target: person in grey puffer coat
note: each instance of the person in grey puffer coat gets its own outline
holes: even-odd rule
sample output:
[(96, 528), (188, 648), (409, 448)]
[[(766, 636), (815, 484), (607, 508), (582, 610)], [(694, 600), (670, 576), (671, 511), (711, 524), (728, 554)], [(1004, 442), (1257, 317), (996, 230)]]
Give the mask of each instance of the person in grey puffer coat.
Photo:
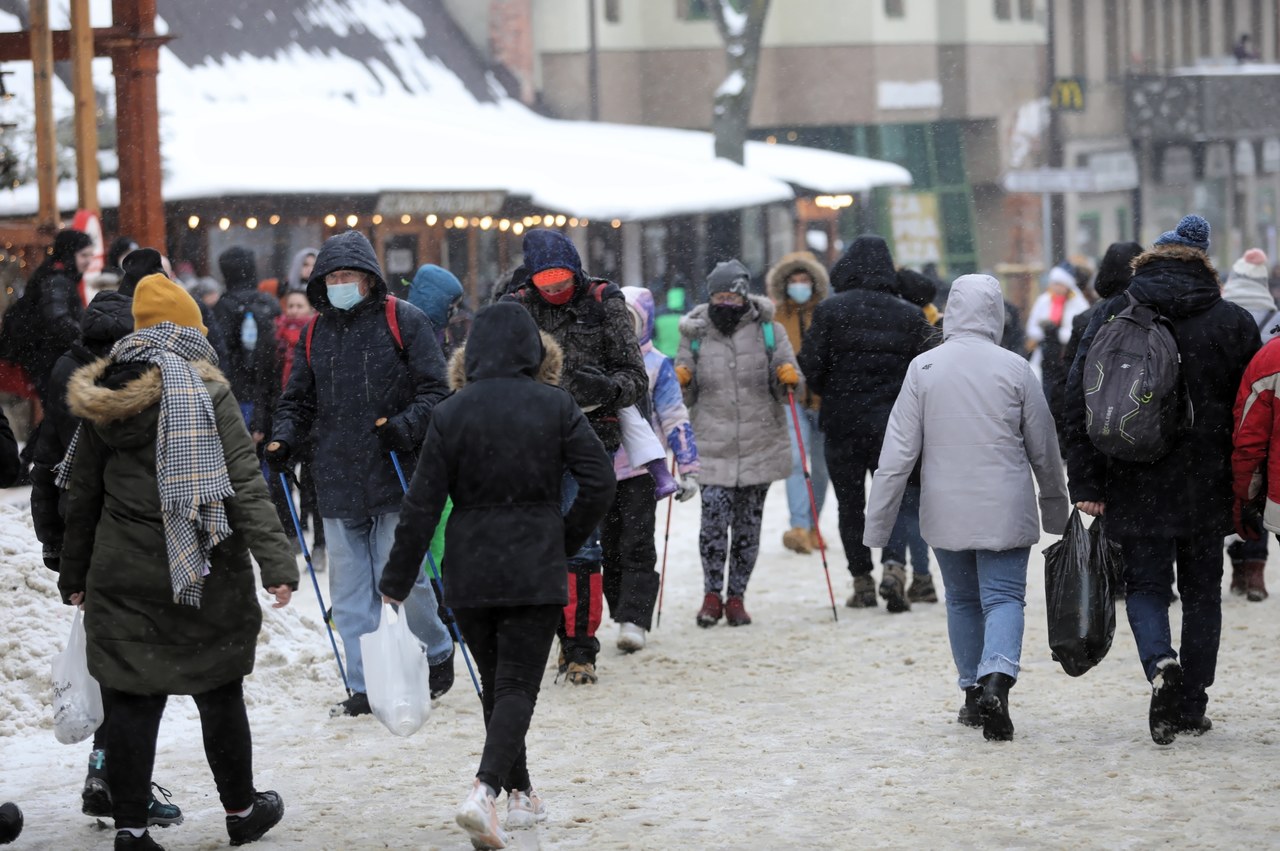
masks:
[[(707, 628), (724, 616), (732, 627), (751, 623), (742, 600), (757, 557), (764, 501), (771, 482), (787, 478), (791, 471), (786, 392), (800, 387), (800, 377), (791, 343), (784, 328), (774, 321), (774, 304), (765, 297), (748, 295), (749, 272), (738, 260), (719, 262), (708, 278), (710, 304), (697, 306), (680, 323), (681, 342), (676, 360), (676, 374), (686, 391), (694, 433), (698, 434), (702, 492), (700, 546), (705, 596), (696, 622)], [(721, 599), (728, 559), (728, 599)], [(770, 353), (766, 333), (772, 333), (774, 349)], [(729, 545), (729, 529), (733, 529), (733, 543)]]
[[(987, 740), (1010, 740), (1014, 729), (1008, 713), (1008, 691), (1018, 675), (1023, 632), (1027, 564), (1031, 547), (1039, 542), (1041, 522), (1045, 531), (1060, 534), (1068, 520), (1068, 499), (1056, 433), (1043, 391), (1027, 360), (999, 346), (1005, 312), (999, 283), (988, 275), (963, 275), (950, 289), (943, 345), (913, 359), (889, 419), (868, 508), (864, 544), (881, 548), (888, 542), (904, 490), (917, 460), (923, 457), (920, 517), (922, 536), (934, 548), (944, 582), (951, 648), (966, 701), (958, 720), (969, 726), (982, 726)], [(1039, 519), (1033, 477), (1039, 488)]]

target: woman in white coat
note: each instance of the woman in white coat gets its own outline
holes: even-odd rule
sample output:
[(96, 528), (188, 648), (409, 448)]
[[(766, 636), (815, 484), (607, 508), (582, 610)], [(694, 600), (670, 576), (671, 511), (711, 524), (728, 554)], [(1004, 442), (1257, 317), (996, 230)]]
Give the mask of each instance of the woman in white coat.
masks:
[[(965, 725), (982, 726), (987, 740), (1010, 740), (1014, 731), (1008, 708), (1008, 692), (1018, 674), (1023, 632), (1027, 565), (1031, 546), (1038, 542), (1041, 517), (1045, 531), (1060, 535), (1068, 519), (1068, 499), (1055, 429), (1041, 386), (1025, 359), (999, 347), (1005, 309), (999, 284), (988, 275), (966, 275), (956, 280), (951, 289), (942, 345), (913, 360), (890, 418), (869, 503), (863, 543), (872, 548), (887, 544), (907, 481), (918, 458), (922, 458), (921, 532), (937, 556), (945, 588), (950, 642), (965, 702), (958, 719)], [(1039, 518), (1033, 476), (1039, 487)]]

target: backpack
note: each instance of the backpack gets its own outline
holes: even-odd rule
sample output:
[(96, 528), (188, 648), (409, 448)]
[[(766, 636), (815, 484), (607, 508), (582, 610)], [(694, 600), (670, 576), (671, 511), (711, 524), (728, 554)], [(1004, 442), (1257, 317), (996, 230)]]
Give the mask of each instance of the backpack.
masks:
[(1194, 412), (1185, 387), (1179, 351), (1171, 322), (1153, 306), (1141, 304), (1129, 293), (1127, 306), (1101, 326), (1086, 355), (1083, 377), (1087, 435), (1098, 450), (1109, 457), (1128, 462), (1153, 462), (1169, 452), (1183, 430), (1194, 424)]
[[(385, 301), (385, 314), (391, 336), (398, 354), (403, 358), (405, 353), (396, 309), (398, 299), (394, 296), (388, 294)], [(318, 314), (312, 317), (305, 330), (305, 356), (309, 368), (312, 362), (311, 356), (312, 342), (315, 326), (322, 314)]]
[(36, 288), (28, 287), (21, 297), (11, 304), (0, 319), (0, 358), (25, 368), (29, 365), (38, 344), (38, 336), (40, 307)]

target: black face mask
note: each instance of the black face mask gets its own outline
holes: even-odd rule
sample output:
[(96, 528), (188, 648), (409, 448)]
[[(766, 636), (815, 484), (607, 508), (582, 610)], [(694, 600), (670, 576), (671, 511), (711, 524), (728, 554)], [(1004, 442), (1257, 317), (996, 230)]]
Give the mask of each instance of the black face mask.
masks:
[(747, 309), (747, 305), (713, 304), (709, 306), (709, 317), (712, 323), (722, 334), (729, 336), (733, 334)]

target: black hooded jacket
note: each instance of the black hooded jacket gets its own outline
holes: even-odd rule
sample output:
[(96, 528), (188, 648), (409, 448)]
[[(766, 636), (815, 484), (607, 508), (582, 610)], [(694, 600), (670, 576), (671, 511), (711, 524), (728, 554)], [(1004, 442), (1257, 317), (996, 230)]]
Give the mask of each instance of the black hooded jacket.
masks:
[(4, 412), (0, 409), (0, 487), (11, 487), (16, 481), (20, 471), (20, 464), (16, 440)]
[[(386, 316), (387, 287), (372, 247), (361, 233), (350, 231), (330, 237), (319, 252), (306, 294), (317, 310), (309, 358), (304, 331), (295, 350), (290, 380), (274, 412), (272, 439), (285, 442), (296, 453), (310, 436), (316, 453), (312, 467), (321, 517), (354, 519), (398, 511), (403, 493), (393, 466), (374, 431), (377, 418), (388, 417), (387, 427), (404, 434), (414, 447), (420, 447), (434, 406), (447, 394), (444, 359), (428, 317), (407, 301), (397, 300), (396, 310), (402, 345), (397, 347)], [(324, 276), (342, 268), (369, 273), (374, 283), (368, 295), (350, 310), (335, 309), (327, 297)], [(414, 468), (416, 452), (399, 453), (406, 472)]]
[(1129, 304), (1124, 293), (1104, 302), (1086, 330), (1066, 386), (1064, 433), (1072, 501), (1104, 501), (1110, 535), (1164, 537), (1229, 534), (1231, 528), (1233, 403), (1243, 372), (1260, 345), (1255, 322), (1246, 310), (1221, 298), (1216, 271), (1202, 251), (1179, 245), (1159, 245), (1138, 257), (1128, 291), (1141, 303), (1153, 305), (1172, 321), (1181, 359), (1181, 368), (1196, 420), (1167, 455), (1152, 463), (1131, 463), (1109, 458), (1095, 448), (1086, 434), (1083, 384), (1084, 360), (1100, 327)]
[(75, 254), (93, 243), (87, 235), (79, 231), (67, 229), (57, 233), (50, 256), (38, 267), (29, 280), (21, 300), (11, 308), (11, 317), (16, 323), (12, 330), (17, 350), (8, 354), (25, 367), (43, 402), (47, 403), (49, 374), (58, 358), (80, 335), (79, 323), (84, 311), (84, 306), (80, 293), (81, 276), (77, 269)]
[[(269, 418), (278, 384), (277, 352), (274, 334), (274, 319), (280, 314), (279, 301), (256, 289), (258, 281), (254, 253), (247, 249), (234, 246), (224, 251), (218, 258), (226, 290), (213, 309), (213, 316), (223, 348), (219, 366), (229, 381), (234, 395), (239, 402), (254, 404), (253, 418), (248, 427), (254, 432), (269, 431)], [(256, 341), (251, 348), (245, 346), (244, 321), (251, 312), (256, 330)]]
[(61, 490), (56, 486), (53, 468), (60, 463), (81, 420), (68, 411), (66, 394), (71, 375), (82, 366), (107, 355), (115, 343), (133, 330), (132, 299), (117, 292), (104, 291), (95, 296), (86, 309), (80, 325), (82, 335), (56, 362), (50, 374), (44, 420), (39, 430), (31, 470), (32, 485), (31, 508), (34, 529), (49, 559), (61, 550), (64, 527), (62, 519)]
[(932, 332), (920, 308), (899, 297), (897, 277), (885, 240), (872, 234), (858, 237), (831, 270), (831, 283), (835, 294), (816, 306), (812, 324), (806, 333), (797, 359), (809, 387), (821, 397), (820, 426), (829, 439), (856, 437), (881, 442), (890, 412), (900, 390), (911, 360), (928, 348)]
[[(443, 570), (445, 604), (460, 608), (566, 604), (567, 555), (576, 552), (603, 518), (614, 496), (615, 482), (611, 458), (571, 396), (556, 386), (562, 361), (558, 345), (547, 336), (541, 336), (531, 316), (517, 304), (499, 303), (479, 311), (465, 349), (455, 354), (450, 367), (458, 392), (435, 407), (421, 457), (404, 501), (394, 544), (378, 590), (400, 601), (411, 591), (448, 496), (454, 501), (446, 529), (448, 543)], [(565, 470), (579, 483), (578, 495), (568, 513), (561, 517), (561, 489)], [(519, 428), (512, 428), (511, 412), (519, 411)]]

